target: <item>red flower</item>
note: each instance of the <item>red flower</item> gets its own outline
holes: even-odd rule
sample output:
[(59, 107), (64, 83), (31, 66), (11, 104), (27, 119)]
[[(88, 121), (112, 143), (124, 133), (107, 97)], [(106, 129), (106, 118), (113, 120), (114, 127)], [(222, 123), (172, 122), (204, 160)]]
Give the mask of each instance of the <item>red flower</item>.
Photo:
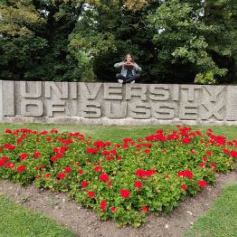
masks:
[(26, 153), (22, 153), (20, 156), (20, 161), (22, 161), (27, 158), (28, 154)]
[(237, 152), (235, 150), (231, 150), (233, 151), (230, 151), (230, 156), (234, 158), (236, 158), (237, 156)]
[(204, 180), (200, 180), (199, 182), (198, 180), (198, 185), (202, 188), (204, 188), (207, 184)]
[(50, 178), (50, 174), (48, 172), (45, 176), (46, 178)]
[(206, 162), (207, 161), (207, 157), (203, 157), (203, 160), (201, 161)]
[(59, 149), (57, 147), (53, 149), (53, 152), (57, 153), (58, 151), (59, 153)]
[(9, 129), (7, 129), (6, 128), (5, 133), (10, 134), (13, 132)]
[(102, 152), (101, 151), (101, 155), (105, 156), (110, 155), (110, 152), (106, 150)]
[(70, 173), (72, 169), (69, 167), (65, 167), (64, 169), (65, 173)]
[(18, 138), (16, 141), (19, 143), (23, 141), (23, 139), (22, 138)]
[(91, 148), (87, 148), (86, 152), (90, 154), (94, 154), (97, 153), (97, 149)]
[(78, 172), (78, 173), (82, 175), (84, 173), (83, 170), (79, 169)]
[(192, 154), (196, 154), (196, 151), (192, 149), (193, 150), (190, 150), (191, 155)]
[(106, 211), (106, 201), (104, 200), (102, 200), (100, 206), (100, 207), (102, 211)]
[(125, 143), (133, 142), (133, 139), (131, 138), (124, 138), (123, 141)]
[(109, 152), (115, 155), (117, 155), (117, 151), (116, 150), (112, 150)]
[(95, 143), (94, 141), (94, 146), (97, 147), (104, 147), (107, 145), (102, 141), (96, 141)]
[(52, 139), (50, 137), (47, 137), (46, 139), (49, 143)]
[(111, 146), (111, 142), (107, 141), (106, 143), (105, 141), (105, 146)]
[(184, 144), (189, 144), (191, 140), (190, 138), (183, 138), (182, 141)]
[(39, 135), (44, 135), (48, 133), (45, 129), (44, 132), (43, 130), (40, 134), (39, 132)]
[(184, 192), (187, 188), (187, 187), (184, 183), (181, 187), (181, 188)]
[(89, 191), (88, 194), (90, 199), (92, 199), (95, 195), (96, 194), (92, 191)]
[(211, 151), (207, 151), (206, 154), (207, 156), (211, 156), (212, 154), (212, 152)]
[(112, 213), (116, 212), (116, 209), (113, 205), (110, 209)]
[(184, 170), (186, 171), (180, 172), (178, 173), (178, 177), (183, 177), (181, 178), (188, 177), (190, 179), (194, 178), (193, 177), (193, 173), (189, 170)]
[(0, 167), (4, 166), (5, 162), (3, 159), (0, 159)]
[(101, 180), (104, 182), (107, 182), (109, 180), (109, 176), (105, 173), (103, 171), (99, 178)]
[(42, 154), (40, 152), (36, 152), (34, 155), (35, 158), (37, 158)]
[(18, 172), (22, 173), (26, 168), (25, 166), (19, 166), (17, 169)]
[(57, 177), (61, 180), (65, 178), (66, 174), (65, 176), (65, 173), (59, 173)]
[(102, 170), (102, 167), (101, 166), (97, 166), (94, 168), (95, 172), (98, 172)]
[(166, 175), (165, 178), (167, 178), (167, 179), (171, 177), (168, 175)]
[(148, 149), (144, 150), (145, 153), (148, 154), (150, 153), (150, 149)]
[(146, 212), (148, 211), (148, 208), (145, 206), (144, 207), (143, 205), (142, 210)]
[(216, 167), (216, 164), (214, 163), (210, 163), (211, 168), (212, 167)]
[(131, 193), (127, 190), (124, 189), (120, 190), (120, 193), (123, 198), (129, 198), (130, 194)]
[(11, 144), (5, 144), (3, 145), (5, 149), (6, 148), (8, 150), (13, 150), (17, 147)]
[(230, 151), (228, 149), (224, 148), (223, 151), (225, 154), (229, 154)]
[(128, 144), (123, 144), (122, 148), (123, 146), (123, 149), (127, 149), (129, 147)]
[(81, 184), (82, 188), (86, 188), (88, 186), (89, 182), (87, 181), (83, 181)]
[(199, 166), (200, 167), (202, 168), (206, 166), (202, 163), (200, 163)]
[(5, 164), (5, 167), (13, 169), (15, 166), (12, 162), (9, 162)]
[(142, 182), (140, 181), (135, 181), (134, 184), (134, 186), (138, 188), (142, 188)]
[(5, 162), (9, 160), (9, 157), (5, 156), (1, 158), (1, 159), (5, 161)]
[(114, 159), (114, 156), (106, 156), (106, 160), (110, 161), (110, 160)]
[(137, 170), (135, 174), (137, 177), (145, 178), (146, 177), (152, 177), (153, 174), (156, 173), (156, 170)]

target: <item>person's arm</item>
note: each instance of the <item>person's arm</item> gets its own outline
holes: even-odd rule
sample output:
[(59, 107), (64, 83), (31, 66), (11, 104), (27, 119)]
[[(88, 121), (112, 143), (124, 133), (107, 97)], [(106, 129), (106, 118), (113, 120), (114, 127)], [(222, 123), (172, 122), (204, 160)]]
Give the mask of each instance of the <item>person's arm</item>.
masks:
[(124, 62), (118, 62), (120, 63), (115, 63), (114, 66), (115, 68), (119, 68), (123, 66), (124, 64)]
[(142, 70), (141, 66), (140, 68), (136, 63), (134, 65), (135, 69), (137, 72), (141, 72)]

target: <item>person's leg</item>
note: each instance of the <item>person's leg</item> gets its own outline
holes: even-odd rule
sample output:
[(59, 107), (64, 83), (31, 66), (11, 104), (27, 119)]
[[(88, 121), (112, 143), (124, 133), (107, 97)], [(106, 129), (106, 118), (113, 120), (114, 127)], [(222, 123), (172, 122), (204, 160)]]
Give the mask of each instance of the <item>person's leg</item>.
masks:
[(125, 83), (129, 83), (133, 81), (138, 80), (140, 78), (140, 74), (135, 74), (135, 75), (129, 78), (124, 81)]
[(119, 83), (124, 83), (125, 79), (126, 81), (126, 76), (125, 78), (122, 74), (118, 73), (116, 75), (116, 79), (117, 79)]

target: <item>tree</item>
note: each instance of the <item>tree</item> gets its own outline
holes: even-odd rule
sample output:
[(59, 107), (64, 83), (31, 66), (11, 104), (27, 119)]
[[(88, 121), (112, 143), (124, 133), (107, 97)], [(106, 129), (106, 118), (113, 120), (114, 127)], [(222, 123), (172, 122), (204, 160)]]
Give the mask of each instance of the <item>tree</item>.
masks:
[(154, 56), (154, 49), (151, 36), (152, 30), (146, 26), (145, 20), (148, 12), (159, 4), (157, 1), (141, 1), (144, 5), (129, 5), (129, 2), (119, 1), (107, 1), (107, 3), (99, 6), (89, 8), (85, 11), (82, 19), (78, 23), (72, 35), (70, 37), (72, 46), (81, 50), (85, 53), (90, 56), (94, 71), (97, 76), (97, 80), (102, 81), (115, 81), (115, 73), (116, 71), (113, 66), (115, 62), (122, 60), (126, 53), (131, 53), (135, 55), (135, 59), (142, 65), (143, 69), (142, 82), (156, 81), (155, 71), (157, 66), (157, 60)]
[(237, 14), (237, 1), (233, 0), (219, 0), (215, 1), (209, 0), (205, 1), (204, 8), (205, 13), (203, 17), (203, 20), (207, 25), (212, 26), (216, 29), (212, 35), (207, 35), (206, 38), (208, 45), (208, 49), (213, 59), (219, 67), (226, 68), (228, 70), (226, 75), (224, 78), (218, 79), (220, 83), (237, 83), (237, 46), (236, 42), (237, 34), (237, 20), (236, 22)]
[[(226, 74), (230, 70), (229, 65), (224, 63), (224, 58), (227, 54), (232, 55), (235, 51), (235, 46), (233, 41), (227, 39), (227, 31), (223, 29), (226, 24), (232, 31), (232, 40), (236, 35), (236, 22), (232, 22), (236, 14), (236, 5), (235, 1), (204, 1), (198, 0), (188, 1), (170, 0), (164, 2), (157, 8), (155, 12), (151, 13), (148, 18), (151, 26), (156, 32), (153, 38), (154, 42), (159, 49), (158, 58), (161, 66), (159, 72), (163, 76), (171, 78), (171, 82), (178, 82), (177, 79), (181, 82), (185, 82), (192, 83), (196, 75), (198, 75), (197, 79), (204, 79), (204, 83), (217, 82), (223, 82)], [(226, 42), (215, 41), (222, 38)], [(223, 10), (217, 12), (216, 6)], [(230, 80), (235, 80), (235, 77)], [(229, 19), (225, 16), (228, 15)], [(225, 35), (223, 38), (223, 32)]]
[(84, 55), (81, 55), (80, 66), (75, 58), (71, 56), (68, 47), (69, 41), (68, 36), (73, 30), (81, 13), (83, 12), (83, 5), (85, 1), (79, 1), (43, 0), (27, 0), (18, 2), (11, 0), (2, 2), (0, 11), (2, 18), (0, 21), (0, 32), (2, 35), (1, 39), (0, 51), (2, 55), (0, 62), (1, 67), (0, 76), (2, 79), (29, 80), (44, 80), (67, 81), (79, 81), (87, 68), (88, 67), (82, 63), (87, 64)]
[(159, 0), (29, 0), (2, 0), (0, 4), (0, 79), (31, 80), (78, 81), (115, 81), (115, 71), (113, 64), (122, 59), (126, 53), (132, 53), (138, 63), (143, 69), (141, 82), (150, 83), (193, 83), (194, 79), (199, 83), (227, 83), (236, 82), (236, 55), (237, 47), (235, 43), (237, 26), (236, 18), (237, 14), (237, 0)]

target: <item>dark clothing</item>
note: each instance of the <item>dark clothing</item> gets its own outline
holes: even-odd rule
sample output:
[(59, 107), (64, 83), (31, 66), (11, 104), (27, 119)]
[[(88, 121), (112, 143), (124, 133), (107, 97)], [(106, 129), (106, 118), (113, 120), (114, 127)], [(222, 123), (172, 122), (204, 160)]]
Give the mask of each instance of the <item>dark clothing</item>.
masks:
[(128, 79), (132, 77), (133, 76), (132, 69), (131, 68), (127, 70), (126, 79)]
[(128, 78), (119, 73), (117, 74), (116, 75), (117, 80), (118, 79), (122, 79), (123, 80), (123, 84), (129, 83), (135, 80), (138, 80), (140, 78), (140, 74), (136, 73), (138, 74), (132, 75), (132, 76)]

